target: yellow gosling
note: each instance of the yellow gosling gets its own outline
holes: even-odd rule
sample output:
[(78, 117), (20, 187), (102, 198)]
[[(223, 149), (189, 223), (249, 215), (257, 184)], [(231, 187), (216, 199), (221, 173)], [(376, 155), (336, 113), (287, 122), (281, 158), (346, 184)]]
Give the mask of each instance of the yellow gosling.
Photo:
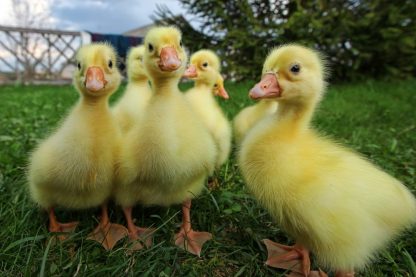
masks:
[(250, 96), (255, 99), (268, 99), (280, 102), (277, 113), (256, 125), (243, 141), (238, 162), (248, 187), (261, 204), (269, 211), (276, 221), (297, 243), (293, 246), (284, 246), (265, 239), (269, 254), (266, 264), (276, 267), (287, 268), (301, 261), (301, 266), (292, 269), (308, 277), (310, 272), (309, 251), (314, 253), (320, 265), (336, 271), (336, 276), (354, 276), (354, 271), (362, 268), (384, 247), (402, 231), (416, 221), (416, 199), (403, 184), (374, 165), (360, 155), (316, 133), (309, 124), (316, 106), (323, 96), (325, 85), (324, 81), (325, 69), (322, 61), (318, 54), (310, 49), (295, 45), (287, 45), (273, 50), (264, 63), (262, 80), (250, 92)]
[(216, 156), (217, 156), (216, 169), (220, 168), (228, 159), (231, 147), (231, 137), (232, 133), (230, 123), (214, 98), (215, 94), (225, 99), (229, 99), (228, 94), (224, 88), (223, 79), (220, 74), (220, 61), (216, 54), (209, 50), (199, 50), (191, 56), (190, 65), (183, 76), (190, 78), (195, 81), (195, 86), (186, 92), (185, 96), (198, 115), (199, 115), (213, 137), (218, 149)]
[(206, 232), (196, 232), (192, 229), (190, 214), (191, 200), (201, 193), (207, 176), (212, 173), (215, 165), (216, 149), (214, 141), (197, 114), (193, 110), (177, 86), (180, 79), (184, 72), (187, 60), (186, 54), (182, 45), (180, 31), (173, 27), (155, 27), (149, 31), (145, 38), (144, 68), (151, 81), (152, 87), (152, 95), (141, 123), (134, 127), (126, 136), (120, 164), (119, 178), (121, 183), (115, 194), (116, 201), (123, 207), (131, 239), (141, 239), (147, 245), (151, 244), (148, 234), (152, 230), (136, 227), (132, 220), (131, 209), (134, 204), (169, 206), (173, 204), (183, 203), (183, 222), (179, 233), (175, 235), (175, 244), (199, 256), (203, 243), (211, 238), (211, 234)]
[(140, 124), (143, 114), (152, 94), (151, 91), (148, 78), (144, 71), (143, 64), (144, 45), (139, 45), (141, 46), (134, 47), (130, 50), (127, 59), (127, 66), (128, 84), (124, 93), (118, 102), (114, 105), (113, 110), (116, 119), (123, 133), (125, 133), (131, 129), (134, 124)]
[[(119, 86), (121, 77), (116, 65), (116, 55), (113, 49), (105, 44), (90, 44), (82, 47), (78, 52), (76, 57), (78, 68), (75, 73), (73, 81), (75, 87), (81, 95), (80, 101), (75, 105), (65, 119), (52, 135), (39, 144), (31, 156), (28, 177), (30, 192), (33, 199), (43, 208), (49, 211), (49, 232), (66, 232), (75, 230), (77, 222), (67, 223), (60, 223), (56, 218), (53, 208), (57, 206), (69, 209), (84, 209), (101, 206), (102, 210), (101, 220), (97, 228), (90, 234), (89, 238), (99, 241), (107, 249), (111, 249), (117, 241), (127, 234), (127, 230), (123, 226), (110, 223), (107, 212), (106, 202), (110, 198), (114, 183), (114, 176), (116, 159), (119, 154), (120, 134), (118, 127), (110, 111), (108, 104), (109, 97)], [(66, 237), (60, 235), (60, 240)]]

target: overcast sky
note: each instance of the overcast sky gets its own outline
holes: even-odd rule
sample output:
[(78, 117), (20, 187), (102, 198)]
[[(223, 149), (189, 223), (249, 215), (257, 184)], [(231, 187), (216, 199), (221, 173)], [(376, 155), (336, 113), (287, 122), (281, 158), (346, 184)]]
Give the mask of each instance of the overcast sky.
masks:
[[(167, 6), (176, 14), (184, 12), (178, 0), (75, 0), (27, 0), (33, 7), (34, 13), (38, 10), (48, 10), (50, 14), (49, 25), (54, 28), (65, 30), (83, 30), (101, 33), (121, 33), (151, 23), (150, 17), (156, 9), (156, 4), (163, 4)], [(7, 25), (18, 25), (18, 21), (13, 15), (12, 0), (1, 0), (0, 11), (0, 24)]]

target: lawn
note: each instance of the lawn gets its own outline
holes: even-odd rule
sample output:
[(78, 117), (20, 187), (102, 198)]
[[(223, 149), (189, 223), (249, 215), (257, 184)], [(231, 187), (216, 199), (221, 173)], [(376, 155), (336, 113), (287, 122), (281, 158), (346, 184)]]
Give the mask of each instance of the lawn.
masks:
[[(86, 240), (86, 236), (98, 221), (99, 210), (73, 211), (58, 210), (58, 216), (63, 222), (77, 220), (81, 222), (75, 234), (67, 241), (61, 244), (52, 244), (47, 229), (47, 215), (32, 203), (28, 194), (25, 173), (28, 155), (35, 145), (53, 129), (77, 99), (78, 95), (72, 87), (33, 86), (25, 87), (1, 86), (0, 94), (0, 276), (124, 276), (284, 276), (284, 271), (266, 267), (263, 263), (266, 257), (265, 246), (260, 242), (265, 237), (285, 243), (292, 243), (272, 220), (247, 192), (233, 156), (217, 175), (220, 186), (212, 187), (194, 201), (192, 215), (195, 229), (213, 232), (214, 238), (204, 246), (201, 259), (173, 246), (172, 239), (181, 222), (180, 205), (168, 208), (154, 207), (136, 207), (134, 213), (139, 225), (158, 227), (153, 248), (126, 255), (126, 240), (118, 244), (113, 251), (106, 252), (95, 242)], [(356, 84), (331, 85), (313, 123), (317, 129), (360, 152), (391, 174), (401, 180), (416, 193), (416, 118), (415, 114), (416, 100), (416, 80), (395, 82), (380, 82), (372, 81)], [(407, 232), (381, 253), (375, 263), (355, 276), (416, 276), (416, 229)], [(235, 84), (231, 83), (225, 84), (232, 99), (221, 104), (230, 119), (243, 107), (252, 103), (246, 95), (253, 82)], [(109, 213), (113, 221), (125, 224), (120, 208), (113, 205)], [(111, 100), (117, 99), (122, 89)]]

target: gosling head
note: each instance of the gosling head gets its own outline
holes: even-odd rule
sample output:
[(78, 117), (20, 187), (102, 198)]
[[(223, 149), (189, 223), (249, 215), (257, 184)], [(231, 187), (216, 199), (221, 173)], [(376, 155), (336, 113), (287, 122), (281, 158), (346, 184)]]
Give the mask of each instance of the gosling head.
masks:
[(217, 73), (217, 77), (213, 87), (213, 92), (215, 96), (217, 96), (221, 97), (225, 99), (229, 99), (229, 96), (226, 90), (225, 89), (224, 84), (224, 80), (221, 74)]
[(145, 73), (143, 65), (143, 57), (145, 49), (144, 45), (142, 45), (131, 48), (127, 56), (127, 73), (129, 80), (140, 80), (147, 79), (147, 75)]
[(192, 55), (190, 59), (190, 64), (184, 74), (184, 77), (189, 78), (196, 81), (201, 81), (211, 85), (215, 83), (217, 74), (220, 70), (220, 61), (217, 55), (213, 51), (207, 50), (199, 50)]
[(165, 78), (178, 77), (182, 76), (187, 62), (187, 56), (182, 44), (181, 33), (176, 27), (155, 27), (150, 30), (145, 37), (144, 42), (145, 49), (144, 53), (143, 62), (145, 70), (148, 76)]
[(250, 90), (249, 96), (253, 99), (274, 99), (280, 102), (295, 104), (304, 104), (308, 102), (318, 102), (322, 97), (325, 86), (325, 64), (323, 60), (317, 52), (311, 49), (298, 45), (285, 45), (272, 50), (266, 59), (263, 68), (261, 81)]
[(94, 43), (80, 47), (76, 55), (77, 67), (74, 73), (73, 84), (81, 94), (96, 97), (112, 94), (119, 87), (121, 79), (121, 75), (117, 67), (117, 59), (116, 53), (112, 47), (107, 44), (101, 43)]
[(200, 84), (204, 84), (210, 87), (214, 87), (213, 91), (215, 95), (218, 95), (226, 99), (229, 98), (223, 86), (223, 80), (220, 74), (220, 61), (217, 55), (213, 51), (209, 50), (199, 50), (192, 55), (190, 60), (190, 64), (184, 73), (183, 77), (192, 79), (193, 80)]

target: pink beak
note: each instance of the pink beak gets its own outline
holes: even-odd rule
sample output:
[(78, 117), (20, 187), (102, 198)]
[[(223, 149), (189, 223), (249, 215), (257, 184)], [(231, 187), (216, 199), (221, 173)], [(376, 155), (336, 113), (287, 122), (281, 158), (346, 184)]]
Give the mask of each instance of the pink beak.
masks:
[(218, 95), (225, 99), (229, 99), (229, 96), (227, 92), (224, 87), (221, 86), (219, 89), (219, 91)]
[(183, 75), (184, 78), (196, 78), (198, 75), (195, 65), (190, 65), (186, 70)]
[(95, 92), (96, 92), (104, 88), (107, 83), (105, 79), (103, 70), (100, 67), (94, 66), (87, 68), (86, 75), (85, 87), (90, 91)]
[(260, 82), (258, 83), (250, 90), (249, 95), (252, 99), (273, 98), (282, 96), (281, 95), (281, 90), (275, 74), (273, 73), (267, 73), (265, 74), (264, 74)]
[(162, 48), (160, 55), (159, 68), (163, 71), (171, 72), (177, 70), (181, 65), (181, 61), (178, 57), (177, 53), (174, 47), (170, 46)]

